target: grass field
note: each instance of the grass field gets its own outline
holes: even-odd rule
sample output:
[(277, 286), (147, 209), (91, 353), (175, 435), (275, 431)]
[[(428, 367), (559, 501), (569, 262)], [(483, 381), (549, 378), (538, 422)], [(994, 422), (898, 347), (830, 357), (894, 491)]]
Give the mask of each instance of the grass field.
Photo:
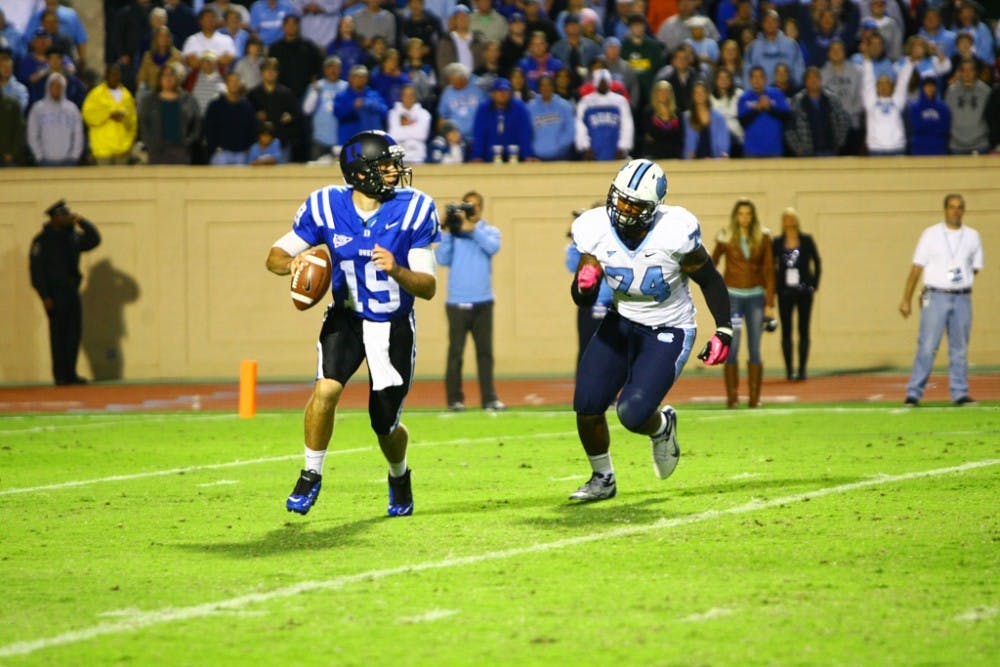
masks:
[(385, 467), (362, 412), (341, 415), (318, 504), (306, 518), (286, 513), (283, 504), (301, 466), (300, 413), (267, 413), (246, 421), (209, 413), (0, 418), (0, 664), (105, 665), (825, 665), (995, 665), (1000, 663), (1000, 523), (997, 506), (1000, 471), (1000, 408), (994, 404), (960, 409), (845, 405), (733, 411), (686, 408), (680, 410), (681, 463), (665, 483), (653, 476), (647, 439), (611, 429), (619, 497), (591, 505), (572, 505), (566, 497), (590, 476), (569, 411), (511, 411), (505, 414), (408, 412), (416, 510), (412, 518), (386, 519)]

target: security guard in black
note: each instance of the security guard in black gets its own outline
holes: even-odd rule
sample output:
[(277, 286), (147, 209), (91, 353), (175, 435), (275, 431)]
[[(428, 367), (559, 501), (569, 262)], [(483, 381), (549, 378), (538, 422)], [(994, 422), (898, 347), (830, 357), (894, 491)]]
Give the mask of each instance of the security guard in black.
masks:
[(76, 372), (76, 364), (82, 333), (82, 311), (79, 289), (82, 278), (79, 268), (79, 253), (98, 247), (101, 237), (94, 225), (69, 209), (65, 201), (60, 200), (45, 210), (50, 219), (32, 242), (30, 253), (30, 269), (31, 283), (41, 299), (49, 320), (50, 342), (53, 376), (57, 385), (80, 384), (86, 383)]

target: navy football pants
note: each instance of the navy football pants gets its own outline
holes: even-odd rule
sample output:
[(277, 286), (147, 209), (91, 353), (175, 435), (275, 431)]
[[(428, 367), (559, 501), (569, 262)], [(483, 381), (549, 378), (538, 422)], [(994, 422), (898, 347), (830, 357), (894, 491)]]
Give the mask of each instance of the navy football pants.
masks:
[(609, 311), (584, 351), (578, 370), (574, 398), (574, 409), (578, 414), (591, 415), (603, 414), (618, 395), (618, 414), (624, 426), (630, 430), (637, 430), (656, 410), (678, 377), (689, 356), (695, 340), (696, 330), (670, 327), (652, 328), (627, 320), (614, 311)]

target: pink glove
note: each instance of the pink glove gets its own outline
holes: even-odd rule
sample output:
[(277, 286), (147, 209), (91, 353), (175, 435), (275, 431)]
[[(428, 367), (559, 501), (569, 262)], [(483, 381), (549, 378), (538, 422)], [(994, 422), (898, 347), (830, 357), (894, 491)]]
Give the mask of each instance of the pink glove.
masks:
[(698, 356), (706, 365), (717, 365), (726, 361), (728, 357), (729, 350), (732, 339), (732, 329), (723, 327), (718, 329), (705, 346), (702, 351)]
[(588, 291), (597, 286), (601, 276), (601, 271), (598, 266), (591, 264), (585, 264), (579, 271), (577, 277), (577, 288), (583, 291)]

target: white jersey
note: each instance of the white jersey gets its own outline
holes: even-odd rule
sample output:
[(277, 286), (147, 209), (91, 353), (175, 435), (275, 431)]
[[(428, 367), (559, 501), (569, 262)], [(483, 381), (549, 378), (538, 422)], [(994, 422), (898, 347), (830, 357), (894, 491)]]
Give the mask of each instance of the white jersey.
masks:
[(700, 224), (694, 215), (682, 207), (661, 205), (656, 209), (651, 227), (645, 239), (634, 251), (627, 248), (618, 236), (604, 207), (584, 211), (572, 224), (572, 235), (579, 252), (594, 256), (602, 266), (607, 280), (613, 291), (615, 309), (625, 318), (644, 325), (695, 328), (696, 309), (690, 294), (688, 276), (681, 271), (680, 264), (683, 258), (701, 245)]

